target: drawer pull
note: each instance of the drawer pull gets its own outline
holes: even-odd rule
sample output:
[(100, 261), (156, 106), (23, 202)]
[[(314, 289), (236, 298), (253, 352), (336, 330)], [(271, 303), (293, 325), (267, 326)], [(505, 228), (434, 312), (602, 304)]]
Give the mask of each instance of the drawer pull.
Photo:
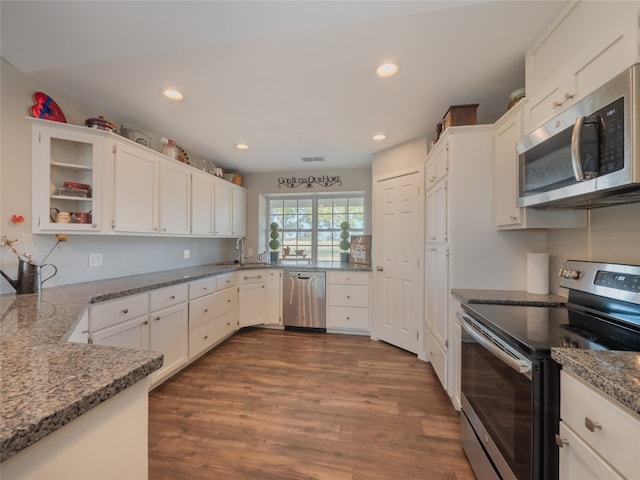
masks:
[(169, 298), (169, 299), (173, 300), (177, 297), (175, 295), (171, 295)]
[(208, 339), (208, 335), (205, 335), (203, 338), (203, 340), (207, 340)]
[(585, 426), (589, 431), (593, 432), (597, 429), (601, 429), (602, 427), (600, 424), (593, 421), (589, 418), (585, 416)]
[(345, 297), (348, 299), (350, 299), (350, 296), (348, 295)]
[(150, 323), (146, 320), (142, 322), (142, 325), (147, 325)]
[(206, 290), (209, 288), (207, 286), (203, 286), (202, 289), (202, 290)]
[(231, 303), (231, 299), (229, 297), (227, 300), (227, 303)]
[(229, 326), (230, 326), (230, 322), (227, 322), (226, 325)]
[(561, 437), (559, 436), (561, 435), (556, 434), (555, 437), (555, 443), (559, 448), (563, 448), (564, 446), (569, 444), (569, 442)]
[(160, 319), (159, 315), (158, 317), (155, 317), (154, 320), (159, 321)]
[(250, 276), (245, 275), (243, 278), (245, 279), (243, 280), (256, 279), (261, 279), (262, 277), (262, 275)]
[(208, 313), (208, 308), (205, 308), (204, 311), (204, 313)]
[(346, 320), (350, 320), (350, 316), (349, 318), (347, 315)]
[(122, 313), (126, 315), (126, 313), (127, 315), (129, 311), (128, 308), (126, 308), (122, 310)]

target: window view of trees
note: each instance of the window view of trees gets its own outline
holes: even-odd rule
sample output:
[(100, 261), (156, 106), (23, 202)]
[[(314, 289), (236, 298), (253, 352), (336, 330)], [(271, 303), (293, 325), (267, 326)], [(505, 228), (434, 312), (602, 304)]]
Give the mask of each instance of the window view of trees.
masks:
[(364, 233), (364, 223), (365, 215), (363, 194), (355, 194), (350, 196), (309, 195), (297, 197), (290, 196), (274, 197), (269, 198), (268, 208), (269, 216), (267, 223), (276, 222), (280, 225), (281, 237), (280, 257), (284, 259), (310, 258), (320, 261), (340, 261), (341, 223), (348, 221), (350, 226), (349, 230), (352, 235), (359, 235)]

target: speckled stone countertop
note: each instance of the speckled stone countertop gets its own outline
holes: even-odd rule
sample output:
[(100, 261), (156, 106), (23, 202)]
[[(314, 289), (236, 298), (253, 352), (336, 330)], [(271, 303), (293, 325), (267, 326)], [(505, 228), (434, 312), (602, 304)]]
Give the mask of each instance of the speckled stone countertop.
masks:
[(275, 268), (307, 270), (371, 271), (370, 266), (326, 262), (309, 264), (248, 264), (242, 267), (233, 264), (200, 266), (49, 288), (40, 294), (22, 295), (5, 294), (0, 296), (0, 462), (29, 446), (160, 368), (162, 364), (162, 355), (154, 352), (66, 342), (86, 307), (90, 304), (148, 291), (240, 269)]
[(463, 303), (475, 303), (498, 304), (515, 305), (538, 306), (562, 306), (566, 304), (567, 298), (554, 294), (534, 294), (523, 291), (499, 290), (467, 289), (452, 289), (451, 293)]
[(640, 415), (640, 352), (632, 352), (586, 350), (567, 348), (552, 348), (552, 358), (562, 365), (563, 370), (572, 373), (590, 384), (627, 408)]

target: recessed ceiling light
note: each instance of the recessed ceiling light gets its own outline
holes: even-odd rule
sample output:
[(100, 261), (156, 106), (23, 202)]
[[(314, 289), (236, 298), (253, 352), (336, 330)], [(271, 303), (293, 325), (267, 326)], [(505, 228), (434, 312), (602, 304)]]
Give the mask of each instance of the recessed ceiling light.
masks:
[(381, 133), (377, 134), (372, 137), (374, 141), (381, 141), (386, 139), (386, 135)]
[(177, 100), (182, 100), (184, 99), (184, 95), (180, 92), (178, 90), (172, 89), (166, 89), (162, 92), (164, 96), (169, 99), (179, 101)]
[(376, 74), (380, 77), (388, 77), (393, 75), (397, 73), (398, 69), (397, 65), (393, 63), (384, 63), (379, 66), (376, 70)]
[(236, 144), (236, 148), (240, 150), (248, 150), (249, 148), (249, 146), (248, 145), (243, 143), (238, 143), (240, 144)]

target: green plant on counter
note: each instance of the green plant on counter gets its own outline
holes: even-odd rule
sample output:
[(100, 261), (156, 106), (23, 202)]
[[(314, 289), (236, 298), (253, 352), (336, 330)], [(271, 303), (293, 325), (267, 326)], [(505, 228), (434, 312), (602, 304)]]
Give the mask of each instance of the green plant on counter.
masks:
[(280, 237), (279, 230), (279, 226), (277, 222), (272, 222), (269, 227), (270, 229), (270, 239), (269, 246), (272, 251), (277, 251), (280, 247), (280, 243), (279, 239)]
[(341, 250), (345, 251), (345, 252), (349, 250), (351, 245), (349, 240), (350, 236), (349, 232), (350, 226), (349, 221), (345, 221), (340, 224), (341, 231), (342, 230), (340, 235), (341, 239), (339, 246)]

